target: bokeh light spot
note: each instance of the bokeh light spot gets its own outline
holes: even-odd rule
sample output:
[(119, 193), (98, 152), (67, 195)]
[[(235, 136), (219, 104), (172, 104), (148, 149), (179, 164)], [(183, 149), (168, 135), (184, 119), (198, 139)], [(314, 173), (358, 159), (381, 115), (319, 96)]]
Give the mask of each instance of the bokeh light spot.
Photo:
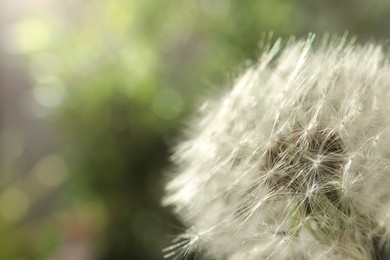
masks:
[(33, 91), (33, 95), (36, 101), (41, 105), (47, 107), (55, 107), (61, 104), (65, 97), (66, 92), (66, 88), (63, 82), (59, 79), (53, 76), (45, 76), (38, 80), (38, 84), (34, 87)]
[(36, 178), (44, 185), (53, 187), (59, 185), (65, 181), (68, 172), (68, 168), (64, 159), (59, 156), (55, 155), (48, 155), (50, 156), (43, 157), (36, 165), (34, 169), (34, 173), (36, 174)]
[(35, 19), (31, 19), (15, 24), (9, 26), (7, 30), (4, 38), (4, 42), (5, 48), (8, 52), (13, 53), (25, 53), (37, 51), (47, 48), (51, 41), (51, 29), (49, 24), (41, 20)]
[(6, 219), (10, 221), (15, 221), (19, 220), (24, 217), (27, 211), (30, 206), (30, 202), (27, 194), (23, 191), (17, 188), (7, 188), (0, 196), (0, 214)]
[(44, 157), (35, 165), (34, 169), (34, 173), (39, 181), (44, 185), (52, 187), (57, 186), (64, 182), (68, 173), (68, 168), (64, 159), (57, 155), (49, 155)]

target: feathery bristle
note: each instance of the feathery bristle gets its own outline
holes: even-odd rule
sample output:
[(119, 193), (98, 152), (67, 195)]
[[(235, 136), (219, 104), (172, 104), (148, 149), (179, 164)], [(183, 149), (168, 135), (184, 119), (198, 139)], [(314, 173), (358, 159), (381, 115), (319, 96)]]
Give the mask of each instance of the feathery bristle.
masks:
[(232, 90), (221, 97), (209, 100), (203, 105), (199, 116), (189, 124), (188, 136), (177, 148), (173, 158), (177, 168), (177, 176), (167, 184), (167, 194), (163, 204), (173, 206), (176, 212), (189, 227), (184, 242), (178, 242), (179, 251), (199, 250), (212, 259), (373, 259), (374, 248), (382, 246), (389, 239), (390, 223), (390, 108), (390, 67), (380, 45), (373, 44), (357, 45), (343, 38), (331, 41), (317, 48), (312, 47), (313, 37), (305, 41), (291, 42), (282, 49), (278, 40), (275, 46), (263, 54), (258, 64), (250, 68), (236, 81)]

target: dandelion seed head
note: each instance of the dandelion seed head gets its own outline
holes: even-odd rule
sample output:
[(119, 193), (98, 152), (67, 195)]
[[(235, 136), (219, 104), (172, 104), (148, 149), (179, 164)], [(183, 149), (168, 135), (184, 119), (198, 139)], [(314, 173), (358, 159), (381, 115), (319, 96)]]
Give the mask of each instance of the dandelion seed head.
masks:
[(172, 160), (176, 165), (176, 176), (167, 184), (164, 204), (172, 206), (177, 214), (188, 226), (188, 232), (171, 249), (169, 257), (198, 250), (207, 257), (217, 259), (372, 259), (375, 248), (389, 240), (390, 224), (390, 179), (390, 67), (386, 56), (378, 44), (357, 45), (343, 38), (336, 38), (316, 48), (311, 46), (314, 39), (311, 35), (306, 41), (290, 41), (283, 49), (279, 41), (262, 55), (258, 63), (245, 71), (234, 83), (231, 91), (205, 102), (198, 111), (198, 115), (189, 124), (187, 136), (177, 147)]

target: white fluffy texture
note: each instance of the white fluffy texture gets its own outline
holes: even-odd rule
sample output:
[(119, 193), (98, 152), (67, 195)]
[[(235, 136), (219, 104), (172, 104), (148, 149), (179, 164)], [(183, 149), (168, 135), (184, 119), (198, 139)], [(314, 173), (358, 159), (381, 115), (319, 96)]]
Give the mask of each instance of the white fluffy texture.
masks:
[(182, 256), (193, 250), (200, 251), (206, 259), (372, 259), (374, 246), (380, 246), (389, 238), (390, 192), (390, 67), (380, 46), (372, 45), (358, 46), (341, 39), (323, 44), (314, 50), (311, 39), (304, 41), (292, 42), (281, 50), (278, 42), (270, 49), (265, 51), (257, 65), (247, 70), (235, 83), (230, 93), (204, 103), (200, 110), (200, 116), (190, 124), (187, 139), (178, 146), (173, 159), (177, 166), (177, 175), (167, 186), (167, 195), (163, 204), (174, 206), (176, 212), (189, 227), (186, 233), (179, 237), (174, 245), (167, 249), (167, 256)]

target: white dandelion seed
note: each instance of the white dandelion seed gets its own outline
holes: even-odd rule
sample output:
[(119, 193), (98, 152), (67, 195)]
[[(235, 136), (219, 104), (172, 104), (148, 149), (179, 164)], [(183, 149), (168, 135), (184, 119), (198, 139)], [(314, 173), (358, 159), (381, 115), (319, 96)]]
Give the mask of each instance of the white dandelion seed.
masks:
[(173, 206), (175, 211), (188, 226), (188, 232), (169, 251), (167, 256), (198, 249), (208, 259), (372, 259), (376, 249), (382, 246), (390, 237), (390, 66), (381, 46), (373, 44), (357, 45), (344, 39), (331, 40), (317, 48), (312, 47), (313, 37), (305, 41), (291, 42), (281, 49), (279, 40), (270, 50), (264, 52), (258, 64), (248, 69), (235, 83), (233, 89), (222, 97), (210, 100), (203, 106), (199, 116), (190, 123), (187, 139), (179, 145), (173, 158), (177, 166), (177, 176), (167, 184), (167, 194), (163, 204)]

